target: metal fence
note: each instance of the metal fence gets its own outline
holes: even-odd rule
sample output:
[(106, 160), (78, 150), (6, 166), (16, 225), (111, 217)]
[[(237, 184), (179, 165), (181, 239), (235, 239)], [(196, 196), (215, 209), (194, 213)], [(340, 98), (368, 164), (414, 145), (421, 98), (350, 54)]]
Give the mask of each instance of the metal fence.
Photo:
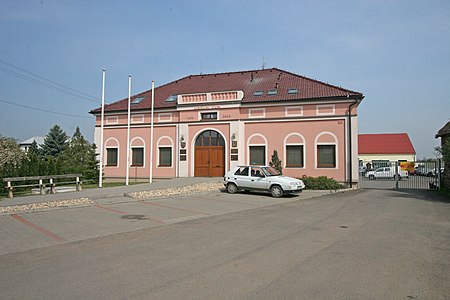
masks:
[(438, 190), (442, 171), (441, 166), (441, 162), (428, 161), (424, 162), (418, 161), (405, 163), (397, 162), (390, 162), (386, 163), (382, 166), (379, 166), (375, 169), (368, 169), (364, 167), (360, 167), (359, 174), (359, 187), (362, 188), (387, 189), (415, 189)]

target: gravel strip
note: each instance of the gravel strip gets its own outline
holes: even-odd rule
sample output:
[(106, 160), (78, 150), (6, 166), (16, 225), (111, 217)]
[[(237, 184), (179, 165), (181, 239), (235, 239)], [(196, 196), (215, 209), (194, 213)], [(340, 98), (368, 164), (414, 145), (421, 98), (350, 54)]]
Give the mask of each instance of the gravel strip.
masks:
[(65, 207), (85, 205), (92, 205), (96, 203), (86, 198), (78, 198), (80, 199), (65, 200), (36, 203), (0, 207), (0, 213), (7, 213), (23, 211), (32, 210), (45, 209), (59, 207)]
[(203, 183), (195, 184), (183, 187), (146, 191), (135, 192), (127, 194), (129, 196), (136, 199), (146, 199), (156, 197), (178, 195), (185, 194), (189, 194), (203, 192), (215, 191), (224, 187), (223, 183), (213, 182)]

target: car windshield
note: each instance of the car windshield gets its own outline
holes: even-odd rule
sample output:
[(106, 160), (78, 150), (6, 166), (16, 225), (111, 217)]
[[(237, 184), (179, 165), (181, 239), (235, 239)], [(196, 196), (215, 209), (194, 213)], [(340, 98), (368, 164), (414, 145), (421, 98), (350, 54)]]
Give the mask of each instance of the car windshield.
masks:
[(272, 167), (266, 167), (262, 168), (262, 169), (266, 175), (267, 176), (277, 176), (281, 174), (278, 171)]

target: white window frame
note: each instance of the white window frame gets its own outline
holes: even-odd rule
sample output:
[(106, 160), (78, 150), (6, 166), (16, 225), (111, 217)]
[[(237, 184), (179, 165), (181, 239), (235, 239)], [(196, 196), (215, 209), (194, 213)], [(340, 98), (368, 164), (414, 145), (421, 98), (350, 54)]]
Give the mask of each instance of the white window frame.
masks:
[[(173, 139), (169, 136), (162, 136), (157, 140), (156, 144), (157, 150), (158, 151), (156, 159), (156, 167), (159, 168), (173, 168), (175, 167), (175, 163), (176, 156), (174, 159), (175, 150), (174, 152), (175, 146), (174, 148), (174, 143)], [(171, 161), (171, 166), (160, 166), (160, 147), (165, 147), (169, 148), (169, 146), (172, 150)], [(166, 139), (170, 141), (169, 143), (162, 143), (160, 142), (164, 139)]]
[(131, 118), (131, 123), (135, 124), (138, 123), (144, 123), (144, 116), (143, 114), (139, 114), (137, 115), (132, 115)]
[[(158, 113), (158, 122), (172, 122), (172, 113)], [(167, 120), (163, 120), (162, 117), (169, 117), (169, 119)]]
[[(339, 153), (338, 140), (336, 135), (334, 133), (330, 132), (321, 132), (316, 136), (314, 146), (314, 155), (315, 163), (314, 168), (317, 170), (332, 170), (339, 169), (339, 159), (338, 161)], [(335, 157), (336, 165), (337, 166), (328, 168), (326, 167), (318, 167), (318, 145), (334, 145), (335, 147)], [(322, 135), (330, 135), (334, 138), (334, 142), (321, 142), (319, 143), (317, 142)]]
[[(267, 166), (269, 162), (268, 159), (268, 143), (267, 138), (263, 135), (259, 133), (254, 133), (256, 134), (252, 134), (247, 140), (247, 156), (246, 154), (247, 165), (251, 165), (250, 158), (250, 146), (264, 146), (265, 148), (265, 163)], [(250, 141), (255, 137), (261, 137), (264, 141), (264, 143), (263, 144), (259, 143), (260, 144), (254, 143), (250, 143)]]
[(106, 124), (109, 125), (113, 125), (118, 124), (118, 116), (106, 116)]
[[(303, 106), (286, 106), (285, 109), (285, 115), (286, 117), (290, 117), (303, 116)], [(298, 113), (289, 113), (289, 110), (293, 111), (292, 110), (294, 109), (298, 109), (302, 112)]]
[[(109, 137), (104, 143), (103, 163), (103, 165), (107, 168), (119, 168), (120, 164), (120, 145), (119, 141), (115, 138), (113, 137)], [(108, 166), (107, 161), (107, 149), (109, 148), (116, 148), (117, 150), (117, 165), (115, 166)], [(110, 141), (114, 141), (115, 144), (110, 146), (108, 146), (108, 144)]]
[[(329, 115), (335, 115), (335, 104), (326, 104), (324, 105), (316, 105), (316, 115), (320, 116)], [(330, 109), (331, 107), (331, 112), (320, 112), (321, 109), (326, 109), (324, 108)]]
[[(248, 114), (249, 118), (265, 118), (265, 114), (266, 112), (265, 108), (249, 108), (248, 110)], [(262, 116), (260, 115), (251, 115), (254, 114), (256, 112), (262, 112)]]
[[(288, 134), (285, 138), (283, 143), (284, 151), (283, 160), (284, 168), (293, 169), (306, 169), (307, 162), (306, 157), (306, 141), (305, 137), (301, 134), (297, 132), (295, 132)], [(303, 167), (288, 167), (286, 166), (287, 162), (287, 155), (286, 146), (303, 146)], [(301, 142), (287, 143), (288, 139), (293, 136), (297, 136), (303, 141)]]

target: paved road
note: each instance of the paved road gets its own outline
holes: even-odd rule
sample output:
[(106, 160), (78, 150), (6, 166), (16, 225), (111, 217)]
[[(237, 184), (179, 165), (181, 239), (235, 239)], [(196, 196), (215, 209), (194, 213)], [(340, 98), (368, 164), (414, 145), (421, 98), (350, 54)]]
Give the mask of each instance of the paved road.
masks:
[[(0, 289), (4, 299), (201, 299), (405, 299), (450, 299), (450, 204), (428, 192), (414, 192), (378, 190), (363, 190), (285, 203), (133, 231), (25, 251), (0, 255)], [(202, 195), (202, 202), (222, 204), (214, 199), (242, 202), (260, 199), (260, 195), (209, 193)], [(134, 222), (148, 222), (148, 220), (134, 220)], [(183, 197), (176, 198), (181, 205)]]

